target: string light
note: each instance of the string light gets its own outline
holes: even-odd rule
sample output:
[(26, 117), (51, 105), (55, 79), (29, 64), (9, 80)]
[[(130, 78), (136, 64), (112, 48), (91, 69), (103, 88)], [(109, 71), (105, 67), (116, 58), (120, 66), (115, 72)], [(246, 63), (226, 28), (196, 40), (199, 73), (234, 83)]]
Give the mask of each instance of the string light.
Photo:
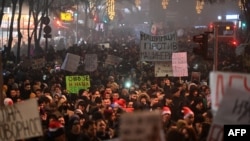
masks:
[(137, 8), (140, 7), (141, 3), (141, 0), (135, 0), (135, 5)]
[(197, 14), (200, 14), (204, 6), (204, 0), (197, 0), (196, 3), (196, 10)]
[(162, 5), (163, 9), (166, 9), (169, 3), (169, 0), (162, 0)]
[(107, 12), (108, 16), (110, 20), (113, 20), (115, 16), (115, 0), (106, 0)]
[[(241, 10), (244, 10), (244, 5), (242, 4), (246, 2), (246, 0), (239, 0), (238, 5)], [(243, 3), (242, 2), (243, 1)]]

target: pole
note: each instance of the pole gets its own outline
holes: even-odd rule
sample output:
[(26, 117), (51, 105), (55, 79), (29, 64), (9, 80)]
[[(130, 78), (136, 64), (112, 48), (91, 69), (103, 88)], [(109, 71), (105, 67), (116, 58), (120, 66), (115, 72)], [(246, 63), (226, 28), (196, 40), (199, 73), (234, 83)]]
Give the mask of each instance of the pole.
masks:
[(214, 51), (214, 71), (217, 71), (218, 69), (218, 25), (216, 25), (214, 29), (215, 42)]
[(1, 28), (2, 33), (1, 34), (2, 38), (1, 36), (2, 40), (2, 49), (4, 46), (3, 47), (4, 43), (3, 31), (4, 33), (3, 28)]
[(76, 7), (77, 5), (76, 10), (76, 44), (78, 44), (78, 10), (79, 6), (78, 8), (79, 4), (78, 0), (76, 0), (76, 5), (77, 3)]
[(2, 52), (0, 52), (0, 74), (1, 72), (0, 79), (0, 107), (3, 107), (4, 105), (4, 98), (5, 98), (3, 94), (3, 77), (2, 73), (3, 75), (3, 70), (2, 65), (3, 67), (2, 62)]

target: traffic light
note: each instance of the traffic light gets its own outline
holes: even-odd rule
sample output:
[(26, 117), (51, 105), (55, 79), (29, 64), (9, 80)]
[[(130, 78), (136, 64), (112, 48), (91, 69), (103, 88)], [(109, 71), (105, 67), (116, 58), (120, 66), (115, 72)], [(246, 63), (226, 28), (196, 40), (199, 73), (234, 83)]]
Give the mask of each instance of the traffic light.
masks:
[(193, 40), (194, 42), (199, 44), (199, 47), (198, 48), (194, 48), (193, 52), (197, 55), (199, 55), (206, 59), (207, 58), (208, 44), (208, 34), (206, 33), (204, 34), (202, 34), (193, 36)]
[(50, 18), (48, 17), (43, 17), (42, 19), (42, 23), (46, 26), (44, 26), (43, 30), (45, 34), (44, 33), (44, 38), (51, 38), (52, 37), (51, 34), (52, 29), (51, 28), (49, 25), (50, 21)]

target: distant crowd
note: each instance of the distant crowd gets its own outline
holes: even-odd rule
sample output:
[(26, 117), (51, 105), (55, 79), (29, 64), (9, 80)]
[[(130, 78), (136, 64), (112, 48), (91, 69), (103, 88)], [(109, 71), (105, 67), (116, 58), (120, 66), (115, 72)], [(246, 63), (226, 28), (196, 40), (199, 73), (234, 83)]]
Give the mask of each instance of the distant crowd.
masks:
[[(210, 90), (207, 77), (206, 75), (200, 79), (191, 79), (191, 77), (175, 78), (167, 75), (163, 77), (154, 77), (154, 63), (139, 61), (139, 45), (134, 34), (123, 32), (122, 35), (110, 32), (107, 37), (103, 42), (109, 41), (110, 48), (94, 44), (84, 43), (77, 45), (73, 45), (66, 49), (56, 51), (51, 46), (46, 54), (46, 64), (39, 69), (34, 69), (30, 66), (24, 65), (25, 57), (19, 64), (11, 63), (4, 64), (4, 79), (3, 92), (5, 95), (5, 105), (7, 106), (29, 99), (33, 98), (37, 99), (39, 112), (41, 118), (44, 136), (28, 139), (24, 139), (20, 141), (97, 141), (104, 140), (119, 139), (120, 129), (120, 116), (124, 113), (129, 113), (147, 111), (160, 111), (163, 132), (166, 141), (206, 141), (213, 118), (211, 111), (211, 103)], [(72, 76), (74, 75), (89, 75), (91, 87), (85, 89), (81, 89), (75, 94), (69, 93), (66, 87), (65, 76)], [(76, 72), (70, 72), (56, 68), (59, 63), (63, 61), (67, 52), (81, 56), (81, 61)], [(96, 71), (89, 72), (84, 71), (84, 55), (93, 53), (98, 55), (98, 67)], [(104, 59), (110, 54), (121, 57), (124, 60), (119, 64), (115, 66), (111, 65), (105, 65)], [(179, 42), (180, 47), (183, 51), (188, 34), (192, 35), (197, 33), (186, 33)], [(192, 52), (188, 52), (188, 59), (192, 56)], [(130, 86), (124, 85), (130, 81)]]

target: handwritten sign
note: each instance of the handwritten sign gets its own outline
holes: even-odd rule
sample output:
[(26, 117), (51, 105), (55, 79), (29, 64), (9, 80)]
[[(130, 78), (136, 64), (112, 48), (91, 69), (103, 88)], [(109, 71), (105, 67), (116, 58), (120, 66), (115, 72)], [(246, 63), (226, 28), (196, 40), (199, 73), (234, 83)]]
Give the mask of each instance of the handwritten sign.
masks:
[(68, 53), (67, 54), (61, 67), (61, 69), (66, 70), (72, 72), (76, 72), (77, 69), (79, 65), (80, 60), (80, 56), (74, 54)]
[(153, 36), (141, 32), (141, 34), (140, 39), (141, 37), (140, 44), (140, 57), (141, 61), (171, 61), (171, 57), (172, 53), (177, 51), (178, 50), (177, 41), (177, 36), (175, 32), (173, 32), (163, 36)]
[(187, 53), (185, 52), (179, 52), (177, 53), (173, 53), (172, 56), (172, 64), (173, 72), (173, 76), (177, 77), (188, 76), (187, 58)]
[(84, 62), (85, 64), (85, 71), (90, 72), (92, 72), (96, 70), (98, 65), (98, 64), (97, 60), (98, 62), (97, 55), (98, 54), (87, 54), (86, 53)]
[(24, 139), (33, 137), (42, 136), (43, 134), (39, 112), (37, 108), (38, 107), (37, 102), (34, 98), (30, 100), (24, 101), (25, 102), (15, 104), (11, 106), (1, 108), (0, 111), (0, 140), (2, 141), (6, 141)]
[(236, 125), (246, 124), (249, 125), (250, 123), (250, 93), (235, 87), (231, 89), (227, 89), (225, 92), (225, 95), (221, 101), (220, 107), (219, 108), (214, 118), (213, 123), (211, 126), (210, 132), (208, 138), (208, 140), (219, 141), (223, 141), (223, 137), (224, 133), (223, 131), (223, 127), (225, 124)]
[(161, 117), (159, 112), (158, 111), (154, 111), (152, 112), (139, 112), (129, 113), (125, 113), (121, 115), (120, 137), (120, 141), (164, 141), (164, 137), (163, 139), (162, 134), (163, 136), (162, 132)]
[(81, 89), (88, 89), (90, 86), (90, 79), (89, 75), (86, 75), (82, 76), (66, 76), (66, 89), (70, 92), (68, 93), (78, 94), (78, 91)]
[(155, 77), (165, 77), (166, 75), (171, 76), (173, 76), (172, 63), (173, 62), (170, 61), (166, 62), (155, 62), (155, 70), (154, 68), (155, 72), (154, 70), (155, 74)]
[[(212, 109), (216, 114), (218, 109), (219, 108), (221, 99), (222, 99), (225, 94), (226, 90), (231, 89), (239, 89), (243, 91), (245, 93), (249, 93), (250, 91), (250, 76), (249, 74), (237, 73), (216, 72), (211, 72), (209, 77), (210, 77), (209, 81), (210, 81), (209, 83), (211, 91), (211, 95)], [(236, 94), (238, 94), (237, 92)]]
[(45, 58), (37, 58), (39, 59), (34, 59), (32, 62), (32, 69), (40, 69), (45, 66), (46, 60), (45, 62)]

